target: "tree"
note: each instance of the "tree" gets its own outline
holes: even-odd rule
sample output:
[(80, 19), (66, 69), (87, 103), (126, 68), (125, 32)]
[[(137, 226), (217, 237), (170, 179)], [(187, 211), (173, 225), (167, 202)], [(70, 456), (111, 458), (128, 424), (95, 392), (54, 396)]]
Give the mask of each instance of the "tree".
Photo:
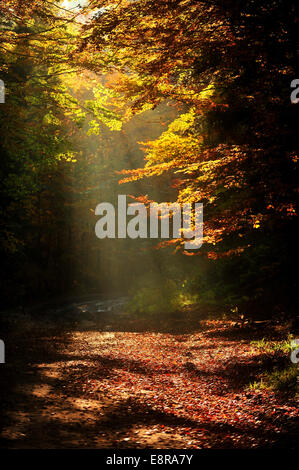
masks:
[(168, 173), (174, 177), (179, 202), (203, 201), (205, 218), (205, 251), (211, 259), (235, 255), (251, 275), (252, 281), (241, 298), (270, 298), (273, 284), (278, 287), (271, 303), (293, 304), (296, 288), (292, 270), (292, 252), (297, 243), (294, 234), (298, 225), (296, 202), (297, 187), (296, 108), (290, 101), (290, 83), (296, 76), (296, 2), (247, 0), (243, 2), (219, 1), (157, 1), (141, 0), (133, 2), (95, 2), (94, 6), (100, 9), (90, 23), (83, 26), (85, 36), (82, 42), (82, 48), (105, 56), (111, 70), (117, 70), (120, 75), (113, 87), (130, 102), (132, 114), (165, 101), (175, 101), (181, 105), (181, 115), (157, 140), (145, 143), (146, 163), (144, 168), (126, 171), (125, 182)]

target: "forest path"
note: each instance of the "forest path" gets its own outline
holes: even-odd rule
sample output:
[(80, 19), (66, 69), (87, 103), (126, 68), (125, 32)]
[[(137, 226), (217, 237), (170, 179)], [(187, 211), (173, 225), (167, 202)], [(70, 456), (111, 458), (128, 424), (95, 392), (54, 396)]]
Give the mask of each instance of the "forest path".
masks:
[[(87, 320), (66, 326), (43, 321), (20, 324), (14, 332), (14, 344), (7, 344), (7, 364), (3, 365), (3, 383), (0, 394), (3, 421), (1, 436), (1, 448), (175, 448), (290, 447), (296, 443), (295, 419), (298, 415), (295, 402), (292, 398), (280, 397), (269, 391), (249, 391), (247, 386), (274, 359), (255, 349), (250, 343), (254, 332), (233, 329), (229, 322), (217, 321), (201, 321), (188, 319), (185, 323), (177, 317), (149, 322), (107, 312), (96, 321)], [(13, 335), (8, 332), (7, 339)]]

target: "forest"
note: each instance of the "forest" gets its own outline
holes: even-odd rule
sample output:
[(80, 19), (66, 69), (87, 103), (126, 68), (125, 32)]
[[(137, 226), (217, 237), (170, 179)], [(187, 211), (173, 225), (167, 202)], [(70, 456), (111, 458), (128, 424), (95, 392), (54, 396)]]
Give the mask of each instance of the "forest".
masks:
[[(5, 364), (1, 364), (0, 421), (1, 448), (265, 448), (291, 448), (295, 447), (298, 391), (298, 283), (296, 254), (298, 230), (298, 111), (299, 107), (298, 40), (298, 4), (291, 0), (115, 0), (47, 1), (0, 0), (0, 241), (1, 277), (0, 337), (5, 343)], [(183, 232), (172, 238), (157, 232), (156, 236), (97, 237), (98, 204), (109, 203), (116, 209), (115, 223), (120, 234), (120, 217), (117, 213), (119, 195), (126, 195), (128, 204), (141, 204), (148, 212), (152, 204), (203, 206), (203, 230), (201, 248), (187, 249)], [(190, 216), (195, 227), (194, 209)]]

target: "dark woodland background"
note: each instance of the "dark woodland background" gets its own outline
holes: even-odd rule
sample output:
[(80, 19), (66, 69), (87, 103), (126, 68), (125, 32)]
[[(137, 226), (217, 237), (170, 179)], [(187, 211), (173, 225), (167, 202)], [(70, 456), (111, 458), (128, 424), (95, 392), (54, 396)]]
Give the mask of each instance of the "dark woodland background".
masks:
[[(297, 240), (298, 104), (290, 103), (291, 81), (297, 77), (298, 21), (296, 2), (274, 1), (147, 1), (129, 2), (111, 10), (105, 6), (116, 2), (93, 2), (69, 12), (51, 2), (17, 2), (0, 2), (0, 74), (6, 88), (6, 102), (0, 106), (1, 147), (1, 299), (4, 306), (25, 307), (39, 300), (68, 294), (108, 293), (129, 294), (132, 298), (131, 308), (136, 311), (178, 309), (184, 302), (210, 304), (225, 312), (237, 309), (247, 315), (268, 318), (283, 314), (293, 318), (297, 313)], [(207, 238), (199, 253), (189, 256), (172, 246), (156, 250), (156, 240), (98, 240), (94, 234), (96, 204), (104, 201), (116, 203), (118, 193), (143, 196), (160, 201), (203, 201)], [(139, 141), (155, 143), (146, 177), (142, 169), (147, 149), (139, 145)], [(119, 186), (120, 171), (138, 169), (129, 182)], [(175, 119), (179, 119), (173, 129), (166, 130)], [(157, 170), (157, 166), (166, 164), (166, 170)]]

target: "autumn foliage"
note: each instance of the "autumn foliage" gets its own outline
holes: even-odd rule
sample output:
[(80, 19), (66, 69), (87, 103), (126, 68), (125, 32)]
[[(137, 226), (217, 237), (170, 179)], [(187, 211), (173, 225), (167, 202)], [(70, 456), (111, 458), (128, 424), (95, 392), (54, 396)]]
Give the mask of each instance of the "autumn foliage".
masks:
[[(208, 270), (202, 261), (194, 261), (198, 274), (191, 273), (193, 289), (197, 290), (211, 278), (215, 279), (215, 297), (225, 299), (229, 305), (261, 299), (279, 307), (294, 310), (295, 279), (291, 276), (298, 223), (296, 202), (298, 161), (296, 141), (297, 131), (297, 106), (290, 101), (290, 83), (296, 76), (296, 2), (247, 0), (243, 2), (178, 0), (92, 1), (86, 6), (70, 10), (51, 2), (31, 2), (24, 9), (17, 0), (0, 4), (2, 16), (0, 53), (5, 60), (1, 72), (12, 98), (5, 111), (22, 139), (22, 144), (12, 136), (14, 132), (5, 119), (1, 121), (6, 137), (1, 145), (9, 157), (3, 165), (3, 175), (8, 175), (4, 192), (9, 207), (7, 225), (1, 235), (5, 249), (11, 252), (20, 248), (22, 229), (11, 228), (18, 202), (24, 195), (27, 213), (37, 226), (42, 223), (40, 198), (48, 176), (58, 165), (70, 175), (64, 180), (60, 177), (61, 193), (70, 195), (70, 181), (85, 191), (86, 212), (93, 208), (99, 186), (84, 179), (91, 168), (112, 174), (114, 170), (122, 173), (120, 180), (129, 193), (138, 197), (183, 202), (202, 202), (204, 206), (204, 246), (199, 252), (187, 253), (196, 259), (205, 255), (208, 261)], [(114, 163), (109, 147), (119, 139), (107, 135), (107, 127), (122, 136), (126, 125), (140, 118), (145, 130), (147, 112), (159, 117), (160, 132), (152, 137), (143, 130), (139, 142), (144, 158), (143, 163), (124, 138), (123, 142), (127, 149), (125, 161)], [(85, 169), (74, 174), (61, 162), (74, 163), (81, 151), (85, 155), (88, 139), (98, 135), (103, 158), (100, 163), (95, 155), (92, 163), (79, 159)], [(77, 138), (77, 129), (86, 125), (87, 136)], [(38, 238), (52, 247), (54, 237), (42, 236)], [(9, 171), (21, 160), (20, 171)], [(60, 248), (51, 250), (54, 258), (62, 249), (57, 239)], [(181, 240), (177, 240), (177, 249), (183, 248)], [(91, 227), (91, 214), (86, 225)], [(80, 213), (84, 204), (76, 206)]]

